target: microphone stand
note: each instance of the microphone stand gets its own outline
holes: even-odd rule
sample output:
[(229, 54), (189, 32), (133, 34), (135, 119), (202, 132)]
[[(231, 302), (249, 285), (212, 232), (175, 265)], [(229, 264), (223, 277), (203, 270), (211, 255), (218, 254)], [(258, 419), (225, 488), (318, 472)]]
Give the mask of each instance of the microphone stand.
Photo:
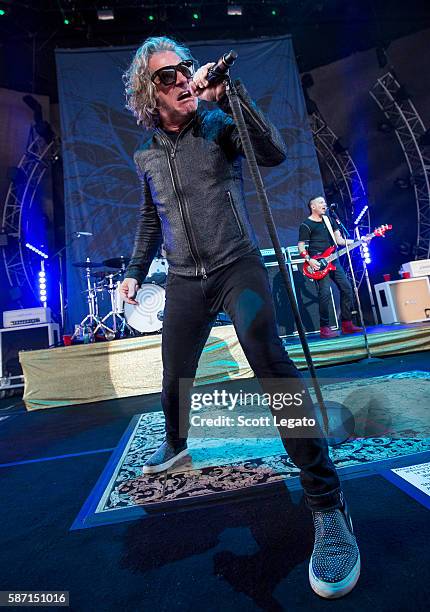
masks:
[(342, 230), (343, 232), (343, 237), (347, 237), (348, 238), (350, 237), (350, 233), (340, 219), (335, 211), (335, 209), (330, 206), (330, 207), (327, 208), (327, 212), (334, 218), (336, 222)]
[(367, 328), (365, 324), (357, 285), (350, 252), (347, 242), (347, 238), (349, 237), (349, 233), (334, 211), (333, 209), (328, 209), (330, 214), (334, 219), (341, 229), (341, 234), (345, 242), (346, 252), (351, 272), (352, 282), (359, 315), (359, 320), (362, 330), (367, 357), (358, 361), (361, 363), (370, 363), (382, 360), (379, 358), (372, 357), (368, 340)]
[(65, 331), (65, 321), (66, 313), (65, 315), (66, 306), (64, 293), (63, 266), (63, 252), (77, 239), (82, 237), (82, 235), (87, 235), (80, 232), (73, 232), (71, 240), (67, 242), (57, 251), (53, 255), (49, 257), (49, 261), (53, 260), (58, 256), (59, 270), (59, 279), (58, 283), (59, 287), (60, 311), (60, 316), (61, 338)]
[[(306, 334), (288, 274), (278, 235), (259, 168), (256, 159), (252, 144), (244, 118), (236, 89), (228, 74), (225, 78), (226, 92), (230, 105), (234, 121), (238, 130), (252, 179), (255, 185), (257, 198), (262, 208), (267, 227), (274, 249), (281, 274), (284, 281), (293, 314), (316, 396), (321, 412), (325, 434), (329, 437), (329, 419), (314, 365), (307, 340)], [(329, 444), (334, 445), (342, 442), (350, 436), (345, 433), (342, 439), (337, 439), (328, 440)]]

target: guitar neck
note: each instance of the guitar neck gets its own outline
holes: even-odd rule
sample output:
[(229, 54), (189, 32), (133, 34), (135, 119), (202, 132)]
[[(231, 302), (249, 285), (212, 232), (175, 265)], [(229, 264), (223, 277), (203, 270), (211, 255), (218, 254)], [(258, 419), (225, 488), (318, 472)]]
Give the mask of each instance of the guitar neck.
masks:
[[(326, 258), (326, 262), (330, 262), (338, 258), (347, 252), (354, 249), (362, 244), (362, 240), (360, 239), (345, 247), (335, 252)], [(376, 234), (372, 233), (367, 236), (370, 237), (374, 237), (375, 235)]]

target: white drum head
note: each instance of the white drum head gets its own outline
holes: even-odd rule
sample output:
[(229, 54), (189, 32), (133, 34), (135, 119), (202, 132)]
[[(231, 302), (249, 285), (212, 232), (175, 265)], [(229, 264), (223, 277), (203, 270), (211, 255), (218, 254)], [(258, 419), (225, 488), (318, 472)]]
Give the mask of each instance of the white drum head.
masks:
[(136, 297), (137, 305), (132, 305), (124, 302), (124, 315), (127, 322), (133, 329), (145, 333), (159, 332), (162, 328), (162, 322), (165, 305), (165, 289), (153, 283), (144, 283), (138, 291)]

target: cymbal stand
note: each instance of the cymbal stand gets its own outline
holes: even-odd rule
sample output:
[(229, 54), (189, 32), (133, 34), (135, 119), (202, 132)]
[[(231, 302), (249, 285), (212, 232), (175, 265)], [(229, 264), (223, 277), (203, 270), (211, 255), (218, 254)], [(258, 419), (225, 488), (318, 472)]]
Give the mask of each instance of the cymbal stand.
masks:
[(110, 312), (101, 320), (101, 324), (103, 324), (112, 316), (112, 324), (111, 328), (115, 337), (123, 338), (126, 327), (132, 334), (133, 331), (128, 324), (123, 314), (124, 313), (124, 309), (116, 294), (117, 292), (117, 284), (113, 282), (113, 278), (118, 274), (121, 274), (121, 271), (116, 273), (107, 275), (109, 282), (107, 289), (110, 296), (111, 306)]
[(94, 329), (93, 330), (94, 335), (100, 328), (105, 335), (108, 331), (110, 335), (114, 333), (113, 329), (110, 328), (101, 321), (98, 315), (97, 290), (96, 285), (91, 283), (91, 275), (90, 258), (86, 257), (86, 261), (89, 265), (85, 268), (86, 272), (86, 281), (87, 287), (86, 291), (87, 295), (88, 313), (83, 320), (79, 323), (79, 327), (83, 327), (87, 325)]

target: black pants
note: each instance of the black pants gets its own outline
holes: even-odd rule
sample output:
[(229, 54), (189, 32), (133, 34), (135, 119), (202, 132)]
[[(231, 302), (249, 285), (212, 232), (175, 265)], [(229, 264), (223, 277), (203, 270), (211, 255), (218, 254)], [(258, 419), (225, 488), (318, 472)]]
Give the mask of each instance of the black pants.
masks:
[[(169, 272), (166, 290), (166, 305), (164, 313), (162, 337), (163, 386), (161, 399), (166, 421), (166, 438), (174, 445), (180, 447), (184, 444), (183, 413), (179, 408), (186, 404), (185, 417), (188, 425), (189, 419), (189, 389), (179, 386), (179, 379), (194, 379), (199, 359), (217, 314), (223, 308), (231, 318), (240, 343), (251, 367), (262, 384), (264, 391), (273, 392), (273, 381), (271, 389), (266, 389), (264, 379), (285, 379), (291, 393), (306, 391), (303, 411), (310, 418), (315, 417), (314, 407), (302, 377), (284, 349), (277, 332), (274, 309), (267, 272), (258, 254), (250, 254), (209, 275), (207, 279), (177, 276)], [(291, 438), (291, 430), (280, 430), (283, 444), (291, 459), (300, 470), (301, 481), (309, 507), (313, 509), (328, 509), (338, 507), (340, 487), (337, 474), (328, 454), (327, 443), (318, 426), (314, 427), (315, 437)], [(285, 416), (282, 410), (278, 417)]]
[(344, 270), (340, 264), (336, 262), (336, 270), (330, 272), (322, 279), (317, 282), (319, 301), (320, 327), (329, 326), (329, 306), (331, 298), (330, 291), (330, 281), (333, 280), (340, 292), (341, 320), (350, 322), (353, 297), (352, 288), (347, 278)]

